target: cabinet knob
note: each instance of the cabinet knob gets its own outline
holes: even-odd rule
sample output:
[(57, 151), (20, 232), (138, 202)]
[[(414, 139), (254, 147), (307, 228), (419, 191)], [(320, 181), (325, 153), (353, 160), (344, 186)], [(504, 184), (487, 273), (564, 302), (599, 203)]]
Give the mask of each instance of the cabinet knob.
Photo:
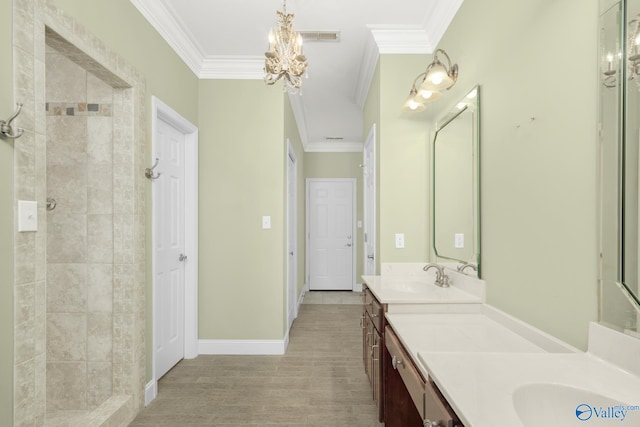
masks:
[[(398, 357), (394, 355), (392, 358), (392, 366), (394, 370), (397, 370), (398, 365), (403, 365), (403, 361), (397, 358)], [(430, 423), (429, 426), (431, 425)]]
[(423, 426), (426, 427), (443, 427), (446, 425), (438, 421), (433, 421), (426, 419), (423, 422)]

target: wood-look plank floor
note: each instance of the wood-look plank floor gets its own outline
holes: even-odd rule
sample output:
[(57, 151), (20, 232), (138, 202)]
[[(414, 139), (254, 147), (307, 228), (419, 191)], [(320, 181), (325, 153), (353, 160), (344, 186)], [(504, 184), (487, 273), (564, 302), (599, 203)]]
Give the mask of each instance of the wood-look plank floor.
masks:
[(359, 324), (361, 305), (303, 304), (291, 330), (289, 346), (284, 356), (200, 356), (195, 359), (182, 361), (160, 380), (158, 397), (138, 415), (130, 426), (284, 426), (379, 427), (369, 382), (364, 372), (362, 357), (362, 339)]

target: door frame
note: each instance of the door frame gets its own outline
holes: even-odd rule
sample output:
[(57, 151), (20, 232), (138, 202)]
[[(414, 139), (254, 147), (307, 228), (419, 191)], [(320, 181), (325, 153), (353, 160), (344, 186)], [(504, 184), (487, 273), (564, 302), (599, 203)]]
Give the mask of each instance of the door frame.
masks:
[(357, 237), (355, 233), (356, 228), (357, 208), (357, 191), (356, 178), (306, 178), (306, 204), (305, 209), (306, 213), (305, 236), (305, 246), (306, 250), (305, 256), (306, 282), (305, 289), (310, 289), (310, 227), (310, 194), (309, 196), (310, 184), (313, 182), (347, 182), (351, 183), (352, 189), (352, 221), (351, 228), (352, 236), (354, 236), (354, 242), (352, 246), (352, 291), (355, 290), (356, 284), (356, 272), (357, 266), (356, 261), (357, 245), (356, 243)]
[[(188, 260), (185, 264), (184, 315), (184, 359), (190, 359), (198, 356), (198, 128), (158, 98), (152, 95), (152, 154), (156, 150), (158, 142), (156, 137), (159, 119), (165, 122), (184, 134), (185, 140), (185, 252), (188, 256)], [(155, 289), (155, 225), (158, 220), (153, 204), (157, 197), (157, 187), (151, 183), (152, 197), (151, 207), (152, 215), (152, 255), (151, 259), (152, 267), (152, 289)], [(147, 384), (145, 392), (145, 405), (149, 404), (157, 395), (157, 384), (155, 351), (152, 351), (152, 381)], [(155, 348), (155, 341), (157, 319), (155, 294), (152, 290), (152, 321), (153, 325), (152, 348)]]
[[(286, 313), (287, 311), (287, 334), (298, 314), (297, 295), (297, 290), (298, 286), (297, 279), (298, 270), (297, 265), (298, 256), (297, 247), (297, 233), (298, 216), (297, 207), (298, 203), (297, 190), (298, 187), (297, 182), (297, 157), (289, 139), (287, 137), (287, 203), (287, 243), (285, 251), (285, 256), (287, 260), (287, 286), (286, 290), (287, 298)], [(293, 200), (290, 200), (289, 193), (289, 186), (293, 184)], [(291, 278), (289, 273), (291, 266), (293, 269), (293, 283), (291, 283)], [(293, 162), (293, 173), (290, 174), (289, 161)], [(295, 213), (292, 218), (290, 215), (292, 202), (294, 204), (293, 208)], [(294, 248), (289, 248), (289, 242), (293, 241)], [(291, 258), (288, 253), (292, 249), (294, 253)], [(288, 233), (292, 232), (293, 236)], [(293, 263), (292, 267), (289, 263)], [(293, 308), (293, 313), (290, 309)]]
[[(363, 242), (363, 274), (375, 275), (378, 266), (376, 240), (376, 194), (377, 190), (376, 145), (376, 124), (374, 123), (371, 128), (364, 145), (363, 154), (363, 217), (364, 221)], [(372, 194), (370, 196), (366, 186), (367, 160), (367, 152), (370, 148), (373, 160), (372, 168), (374, 177)], [(368, 263), (367, 242), (371, 240), (374, 250), (374, 272), (366, 272)], [(368, 199), (369, 196), (373, 199), (371, 205), (373, 208), (370, 213), (368, 209), (369, 204)], [(372, 231), (371, 235), (365, 234), (367, 233), (369, 222), (372, 226)], [(366, 240), (364, 237), (366, 235)]]

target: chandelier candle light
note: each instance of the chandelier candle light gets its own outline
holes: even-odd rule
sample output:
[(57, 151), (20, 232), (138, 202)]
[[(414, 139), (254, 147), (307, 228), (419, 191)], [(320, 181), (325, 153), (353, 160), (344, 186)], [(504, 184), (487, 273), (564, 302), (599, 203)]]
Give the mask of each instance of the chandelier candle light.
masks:
[(287, 14), (286, 9), (286, 0), (284, 0), (283, 11), (277, 11), (276, 29), (269, 32), (269, 49), (265, 54), (264, 80), (266, 84), (271, 85), (284, 78), (285, 83), (284, 90), (288, 88), (291, 93), (296, 93), (300, 90), (302, 83), (302, 76), (305, 72), (307, 68), (307, 59), (303, 52), (302, 47), (303, 41), (301, 35), (294, 31), (292, 23), (295, 14)]
[[(425, 111), (425, 103), (434, 101), (442, 96), (441, 91), (450, 89), (456, 82), (458, 75), (458, 67), (456, 63), (452, 65), (449, 57), (445, 51), (441, 49), (437, 49), (432, 63), (428, 65), (425, 71), (417, 76), (414, 81), (408, 97), (402, 107), (402, 111), (413, 112)], [(446, 58), (447, 64), (446, 66), (438, 59), (438, 53), (440, 53)], [(419, 88), (416, 86), (421, 79)]]

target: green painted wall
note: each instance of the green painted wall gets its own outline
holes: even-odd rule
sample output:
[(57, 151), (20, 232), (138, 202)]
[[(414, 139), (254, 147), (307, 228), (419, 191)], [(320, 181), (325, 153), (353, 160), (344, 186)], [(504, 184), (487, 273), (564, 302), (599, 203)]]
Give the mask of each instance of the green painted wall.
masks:
[(597, 319), (597, 178), (597, 58), (598, 0), (572, 0), (512, 2), (485, 0), (481, 2), (465, 1), (439, 44), (460, 66), (460, 77), (456, 86), (437, 103), (440, 112), (445, 111), (477, 82), (482, 85), (481, 122), (482, 273), (487, 282), (489, 303), (579, 348), (586, 349), (588, 322)]
[[(13, 270), (13, 143), (8, 140), (0, 140), (0, 340), (3, 344), (0, 348), (0, 425), (9, 426), (13, 423), (13, 285), (14, 279)], [(13, 64), (12, 55), (8, 53), (0, 64), (0, 115), (4, 120), (14, 112), (13, 98)], [(12, 0), (1, 0), (0, 4), (4, 13), (0, 17), (0, 42), (4, 52), (12, 52)]]
[[(200, 175), (199, 220), (199, 334), (201, 339), (283, 339), (284, 284), (285, 186), (284, 102), (282, 91), (255, 80), (202, 80), (200, 84), (199, 120), (200, 124), (199, 171)], [(262, 230), (261, 219), (263, 215), (271, 216), (272, 229)], [(246, 99), (252, 99), (249, 107)]]
[[(427, 262), (430, 254), (429, 199), (429, 152), (430, 126), (425, 114), (410, 114), (401, 112), (400, 108), (408, 95), (412, 82), (419, 73), (423, 71), (427, 63), (427, 57), (422, 55), (380, 55), (380, 119), (378, 159), (379, 167), (377, 172), (379, 181), (378, 191), (380, 204), (378, 241), (379, 245), (378, 257), (381, 262)], [(395, 249), (395, 233), (405, 233), (405, 249)]]
[[(336, 153), (314, 152), (305, 153), (305, 172), (306, 178), (356, 178), (356, 221), (363, 221), (363, 171), (360, 166), (363, 162), (363, 154), (359, 152)], [(356, 228), (356, 239), (354, 243), (356, 252), (356, 270), (355, 283), (362, 283), (363, 265), (363, 228)]]

